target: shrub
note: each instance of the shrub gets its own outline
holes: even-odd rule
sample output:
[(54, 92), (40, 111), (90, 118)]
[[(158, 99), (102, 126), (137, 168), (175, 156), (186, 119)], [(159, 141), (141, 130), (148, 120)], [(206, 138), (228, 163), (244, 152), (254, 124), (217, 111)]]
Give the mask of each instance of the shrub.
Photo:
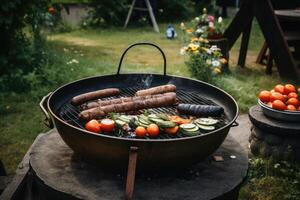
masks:
[[(0, 62), (0, 90), (6, 90), (11, 89), (21, 91), (27, 88), (26, 79), (23, 77), (37, 67), (42, 60), (42, 55), (41, 46), (43, 43), (43, 39), (40, 34), (40, 25), (43, 20), (43, 14), (47, 10), (48, 0), (2, 0), (0, 7), (0, 27), (1, 39)], [(24, 29), (28, 23), (30, 26), (30, 31), (25, 31)], [(32, 33), (33, 38), (28, 37), (28, 32)]]

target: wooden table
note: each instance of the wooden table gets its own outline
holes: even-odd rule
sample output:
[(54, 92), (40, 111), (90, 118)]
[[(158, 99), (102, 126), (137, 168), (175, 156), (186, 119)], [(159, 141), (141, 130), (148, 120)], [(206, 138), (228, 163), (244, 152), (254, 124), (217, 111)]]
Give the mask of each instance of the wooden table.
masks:
[[(231, 49), (234, 44), (241, 34), (243, 34), (242, 39), (238, 64), (241, 66), (244, 66), (247, 53), (248, 46), (251, 29), (252, 21), (254, 17), (256, 17), (269, 48), (275, 61), (279, 73), (282, 78), (287, 79), (300, 80), (300, 71), (296, 64), (294, 59), (291, 53), (287, 42), (284, 37), (282, 29), (276, 16), (271, 3), (270, 0), (243, 0), (240, 9), (231, 23), (225, 32), (224, 35), (228, 40), (229, 49)], [(281, 12), (280, 15), (285, 16), (289, 13), (285, 12)]]
[[(15, 182), (5, 190), (0, 199), (41, 199), (45, 200), (60, 199), (66, 199), (71, 200), (76, 199), (98, 199), (109, 200), (124, 199), (126, 174), (122, 172), (115, 173), (107, 171), (77, 155), (65, 144), (55, 129), (46, 134), (40, 134), (35, 141), (22, 166), (26, 163), (27, 172), (25, 176), (22, 171), (22, 181), (19, 185)], [(247, 175), (248, 165), (248, 152), (235, 140), (236, 132), (228, 135), (226, 139), (219, 149), (213, 155), (220, 156), (225, 160), (219, 162), (214, 161), (211, 157), (188, 168), (180, 171), (172, 171), (172, 168), (167, 172), (151, 174), (138, 173), (136, 177), (136, 184), (133, 199), (137, 199), (150, 200), (154, 199), (191, 200), (207, 200), (211, 199), (218, 200), (237, 200), (240, 187)], [(15, 174), (18, 178), (19, 173)]]

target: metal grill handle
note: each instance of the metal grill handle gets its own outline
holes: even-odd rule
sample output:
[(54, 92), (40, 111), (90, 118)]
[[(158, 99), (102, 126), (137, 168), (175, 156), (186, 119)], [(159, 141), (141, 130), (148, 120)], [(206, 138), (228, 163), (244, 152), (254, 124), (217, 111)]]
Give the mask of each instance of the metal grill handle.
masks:
[(53, 93), (51, 91), (50, 93), (43, 97), (39, 105), (41, 109), (45, 116), (44, 123), (47, 127), (52, 129), (53, 127), (54, 129), (54, 125), (50, 116), (48, 112), (47, 106), (46, 104), (50, 95)]
[(144, 42), (140, 43), (137, 43), (133, 44), (128, 47), (127, 48), (123, 53), (120, 60), (118, 68), (117, 75), (121, 74), (120, 73), (121, 68), (124, 57), (129, 49), (130, 49), (135, 46), (141, 45), (145, 45), (152, 46), (158, 49), (162, 55), (163, 56), (164, 64), (164, 75), (166, 75), (166, 57), (164, 53), (160, 47), (152, 43)]

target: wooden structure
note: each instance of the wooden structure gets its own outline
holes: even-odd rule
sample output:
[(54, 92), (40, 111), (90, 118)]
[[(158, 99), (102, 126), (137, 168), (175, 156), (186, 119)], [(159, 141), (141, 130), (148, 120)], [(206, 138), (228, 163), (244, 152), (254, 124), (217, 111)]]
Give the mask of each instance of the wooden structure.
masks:
[(291, 53), (287, 42), (284, 37), (283, 31), (275, 14), (270, 0), (243, 0), (240, 9), (231, 23), (223, 35), (228, 39), (228, 45), (230, 50), (235, 42), (239, 37), (242, 33), (242, 39), (239, 60), (237, 65), (244, 66), (247, 53), (248, 46), (251, 29), (252, 21), (254, 17), (256, 17), (272, 55), (276, 64), (279, 73), (282, 78), (287, 79), (300, 80), (300, 71)]
[(159, 33), (159, 28), (156, 21), (155, 16), (153, 12), (153, 10), (149, 0), (144, 0), (145, 3), (147, 8), (145, 8), (135, 7), (136, 1), (138, 0), (133, 0), (128, 13), (124, 26), (124, 30), (126, 28), (128, 24), (132, 14), (133, 10), (148, 11), (150, 16), (151, 21), (153, 26), (154, 31), (158, 33)]
[[(16, 177), (3, 193), (0, 199), (32, 199), (30, 200), (41, 199), (45, 200), (52, 199), (70, 200), (77, 199), (104, 199), (125, 199), (126, 170), (118, 172), (112, 172), (105, 170), (91, 162), (74, 153), (63, 141), (55, 129), (46, 134), (40, 134), (37, 138), (21, 164), (23, 171), (17, 171)], [(226, 139), (219, 149), (214, 153), (214, 157), (221, 158), (221, 163), (211, 159), (211, 158), (198, 163), (188, 168), (177, 171), (170, 169), (169, 171), (150, 173), (137, 173), (133, 199), (141, 199), (145, 200), (160, 199), (164, 199), (207, 200), (211, 199), (218, 200), (234, 200), (238, 198), (239, 189), (247, 174), (248, 166), (248, 154), (235, 138), (237, 133), (233, 133), (228, 135)]]

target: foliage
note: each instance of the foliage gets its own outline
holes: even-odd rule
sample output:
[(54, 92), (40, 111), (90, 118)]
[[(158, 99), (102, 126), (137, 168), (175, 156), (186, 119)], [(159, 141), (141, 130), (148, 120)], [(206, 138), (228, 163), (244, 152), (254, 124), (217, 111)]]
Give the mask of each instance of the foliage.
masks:
[[(43, 39), (40, 34), (41, 29), (40, 25), (43, 20), (43, 14), (47, 10), (48, 0), (4, 0), (0, 6), (0, 21), (1, 43), (2, 47), (0, 53), (0, 90), (11, 89), (21, 91), (28, 87), (25, 76), (42, 63), (43, 59), (43, 51), (40, 50), (43, 43)], [(24, 29), (26, 23), (30, 24), (32, 34), (33, 38), (28, 38)]]
[(241, 199), (267, 200), (296, 200), (300, 195), (300, 167), (299, 163), (292, 163), (285, 161), (275, 162), (271, 160), (265, 160), (261, 158), (252, 158), (250, 161), (249, 182), (246, 187), (243, 188), (241, 192)]

